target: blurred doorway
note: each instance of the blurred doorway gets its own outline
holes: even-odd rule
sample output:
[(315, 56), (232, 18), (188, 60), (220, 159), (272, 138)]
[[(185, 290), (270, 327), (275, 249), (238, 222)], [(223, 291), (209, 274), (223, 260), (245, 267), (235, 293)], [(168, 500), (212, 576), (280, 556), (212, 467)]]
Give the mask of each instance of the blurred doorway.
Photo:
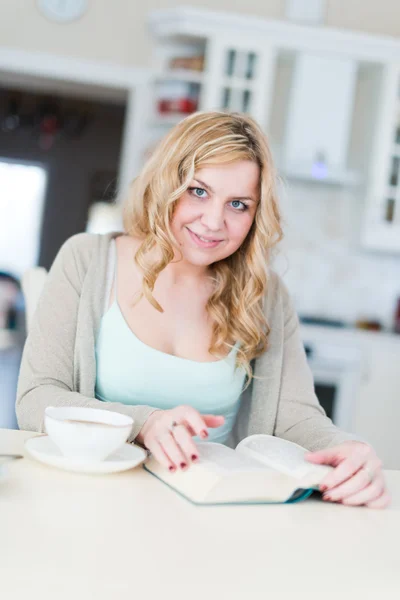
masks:
[(85, 232), (90, 206), (99, 200), (113, 202), (116, 192), (125, 116), (125, 104), (122, 98), (103, 101), (96, 98), (82, 97), (79, 93), (63, 94), (20, 87), (6, 88), (0, 86), (0, 234), (0, 266), (5, 261), (16, 265), (20, 275), (26, 267), (38, 264), (48, 270), (63, 242), (76, 233)]

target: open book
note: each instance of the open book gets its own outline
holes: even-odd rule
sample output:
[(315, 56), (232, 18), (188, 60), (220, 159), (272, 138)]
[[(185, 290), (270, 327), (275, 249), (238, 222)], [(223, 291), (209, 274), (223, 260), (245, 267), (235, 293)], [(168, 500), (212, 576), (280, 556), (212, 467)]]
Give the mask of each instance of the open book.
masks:
[(197, 444), (200, 459), (185, 471), (178, 471), (171, 473), (152, 458), (145, 463), (144, 468), (179, 493), (195, 504), (279, 503), (299, 501), (308, 497), (318, 486), (322, 479), (333, 469), (329, 466), (315, 465), (305, 460), (304, 455), (307, 451), (301, 446), (274, 436), (260, 434), (247, 437), (239, 443), (235, 450), (221, 444), (209, 442), (201, 442)]

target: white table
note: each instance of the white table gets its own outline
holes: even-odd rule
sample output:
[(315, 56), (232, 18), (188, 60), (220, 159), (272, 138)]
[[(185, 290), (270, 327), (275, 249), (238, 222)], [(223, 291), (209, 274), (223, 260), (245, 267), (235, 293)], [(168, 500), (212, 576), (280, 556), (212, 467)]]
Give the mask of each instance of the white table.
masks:
[[(387, 479), (393, 498), (391, 507), (385, 510), (345, 507), (312, 499), (293, 505), (222, 507), (195, 507), (140, 468), (114, 475), (92, 476), (74, 474), (44, 466), (26, 457), (9, 465), (9, 478), (0, 484), (0, 596), (6, 600), (111, 600), (144, 598), (174, 600), (211, 599), (236, 600), (268, 599), (275, 600), (294, 598), (347, 600), (370, 599), (388, 600), (400, 598), (400, 471), (387, 471)], [(0, 429), (0, 452), (22, 453), (24, 440), (35, 434)]]

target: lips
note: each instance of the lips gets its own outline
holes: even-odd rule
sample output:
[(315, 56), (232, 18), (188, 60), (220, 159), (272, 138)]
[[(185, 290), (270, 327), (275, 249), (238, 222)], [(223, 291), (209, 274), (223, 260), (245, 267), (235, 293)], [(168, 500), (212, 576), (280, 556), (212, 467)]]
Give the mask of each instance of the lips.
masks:
[(214, 248), (218, 246), (223, 240), (221, 239), (214, 239), (206, 237), (203, 238), (203, 237), (196, 233), (195, 233), (187, 227), (186, 228), (192, 240), (198, 247), (206, 249), (209, 248)]
[(217, 242), (224, 241), (221, 239), (216, 239), (203, 236), (195, 232), (194, 232), (188, 228), (187, 228), (189, 231), (195, 235), (201, 240), (205, 242)]

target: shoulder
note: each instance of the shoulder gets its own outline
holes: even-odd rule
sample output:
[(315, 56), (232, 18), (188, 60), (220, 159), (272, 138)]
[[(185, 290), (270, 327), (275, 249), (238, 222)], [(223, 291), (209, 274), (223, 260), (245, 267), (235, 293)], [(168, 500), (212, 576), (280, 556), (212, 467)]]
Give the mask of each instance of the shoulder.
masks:
[(60, 251), (67, 253), (84, 256), (85, 254), (92, 253), (101, 245), (102, 238), (107, 236), (99, 234), (83, 233), (79, 233), (72, 236), (65, 241), (61, 247)]
[(120, 235), (120, 232), (110, 232), (112, 233), (103, 234), (81, 233), (73, 235), (64, 242), (60, 249), (59, 254), (63, 257), (73, 258), (77, 264), (88, 264), (94, 256), (103, 254), (108, 252), (109, 246), (112, 239)]
[(81, 233), (74, 235), (66, 240), (61, 247), (55, 259), (50, 272), (56, 274), (61, 272), (77, 287), (81, 287), (87, 274), (90, 270), (102, 273), (106, 268), (111, 240), (121, 234), (121, 232), (113, 232), (105, 234), (97, 234)]

